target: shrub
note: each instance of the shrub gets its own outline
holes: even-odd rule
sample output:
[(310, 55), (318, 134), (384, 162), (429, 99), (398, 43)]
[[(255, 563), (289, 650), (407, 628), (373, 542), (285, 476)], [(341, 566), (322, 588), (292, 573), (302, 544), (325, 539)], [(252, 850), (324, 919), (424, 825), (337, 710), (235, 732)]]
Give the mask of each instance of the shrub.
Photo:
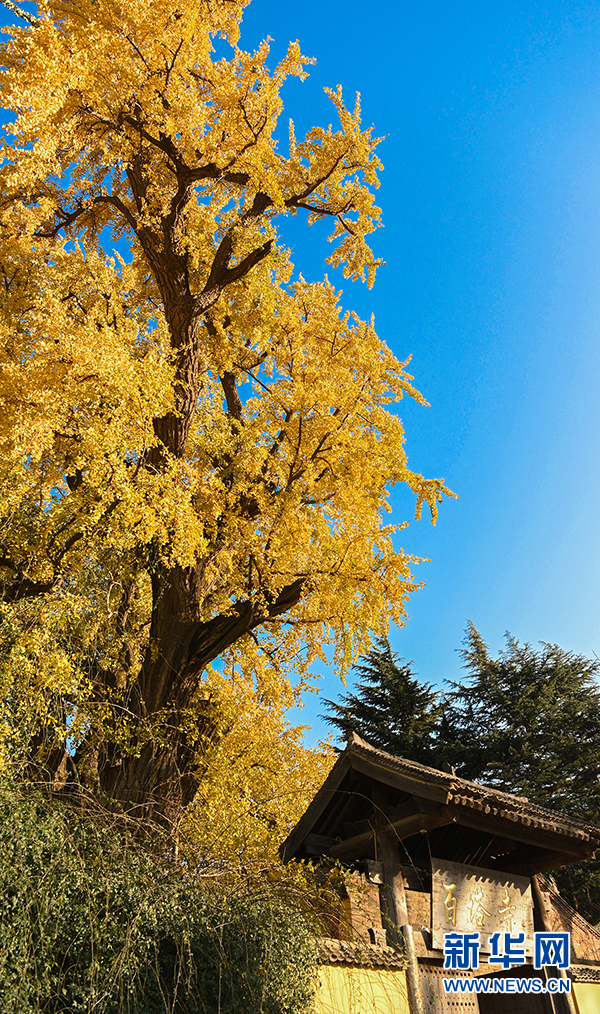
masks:
[(303, 1014), (311, 1005), (314, 970), (314, 945), (305, 919), (266, 890), (261, 894), (227, 893), (196, 878), (174, 861), (157, 855), (129, 834), (122, 820), (84, 814), (63, 802), (4, 786), (0, 791), (0, 1008), (7, 1014), (121, 1014)]

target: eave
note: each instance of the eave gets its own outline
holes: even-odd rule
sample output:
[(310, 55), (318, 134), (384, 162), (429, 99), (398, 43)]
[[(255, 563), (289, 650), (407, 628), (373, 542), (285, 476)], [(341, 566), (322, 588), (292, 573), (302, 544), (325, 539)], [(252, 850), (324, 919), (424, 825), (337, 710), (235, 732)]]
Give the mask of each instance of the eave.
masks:
[(424, 849), (423, 836), (427, 833), (434, 856), (468, 863), (481, 852), (482, 865), (528, 875), (590, 858), (600, 846), (600, 829), (560, 813), (531, 804), (525, 799), (380, 751), (352, 733), (326, 781), (282, 847), (281, 853), (284, 860), (324, 856), (348, 863), (377, 858), (377, 834), (392, 830), (397, 840), (409, 845), (408, 851), (417, 858)]

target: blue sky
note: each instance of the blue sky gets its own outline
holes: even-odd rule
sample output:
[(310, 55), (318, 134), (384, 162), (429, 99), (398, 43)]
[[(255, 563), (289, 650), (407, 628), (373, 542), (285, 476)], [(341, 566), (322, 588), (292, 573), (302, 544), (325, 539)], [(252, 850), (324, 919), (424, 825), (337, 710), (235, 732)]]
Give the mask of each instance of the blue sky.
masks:
[[(461, 674), (458, 649), (470, 618), (496, 653), (507, 630), (522, 641), (546, 640), (591, 657), (600, 651), (600, 538), (598, 532), (600, 407), (599, 388), (600, 286), (600, 2), (495, 2), (382, 0), (377, 4), (307, 0), (300, 5), (254, 0), (245, 13), (241, 45), (249, 50), (270, 34), (275, 61), (297, 37), (304, 53), (318, 59), (304, 85), (293, 79), (283, 91), (287, 114), (295, 119), (298, 135), (310, 125), (331, 123), (334, 114), (322, 88), (342, 84), (348, 103), (361, 91), (364, 123), (386, 138), (379, 149), (385, 168), (377, 201), (383, 206), (385, 227), (375, 238), (375, 252), (386, 261), (373, 290), (343, 282), (337, 271), (328, 273), (344, 292), (344, 304), (366, 317), (374, 311), (378, 333), (403, 360), (410, 354), (417, 386), (432, 404), (429, 409), (403, 404), (410, 467), (428, 476), (442, 476), (460, 499), (443, 504), (436, 529), (425, 520), (411, 524), (399, 542), (409, 552), (431, 558), (417, 569), (427, 586), (411, 598), (407, 627), (392, 631), (391, 643), (424, 680), (438, 685)], [(297, 267), (308, 278), (323, 277), (326, 229), (300, 227), (297, 221), (288, 235)], [(323, 706), (311, 696), (300, 718), (313, 726), (309, 741), (326, 731), (317, 718)], [(400, 490), (393, 500), (398, 521), (412, 517), (410, 499)], [(335, 697), (344, 688), (327, 673), (324, 696)]]
[[(414, 521), (400, 539), (405, 550), (431, 558), (417, 569), (427, 586), (411, 598), (407, 627), (392, 632), (391, 643), (424, 680), (436, 684), (461, 676), (458, 649), (470, 618), (496, 653), (507, 630), (522, 641), (550, 641), (588, 657), (600, 652), (600, 539), (598, 531), (600, 407), (600, 3), (448, 2), (358, 4), (308, 0), (300, 6), (254, 0), (245, 15), (241, 45), (250, 49), (265, 35), (273, 36), (273, 57), (280, 57), (290, 39), (299, 38), (303, 52), (318, 59), (305, 84), (292, 80), (285, 90), (286, 111), (300, 127), (332, 119), (322, 88), (342, 84), (349, 103), (361, 91), (364, 125), (374, 124), (385, 169), (378, 197), (386, 226), (375, 239), (375, 252), (386, 260), (373, 290), (344, 283), (344, 303), (364, 315), (374, 311), (378, 333), (402, 359), (411, 354), (416, 383), (432, 407), (402, 405), (410, 467), (429, 476), (443, 476), (460, 499), (443, 504), (437, 527)], [(321, 277), (327, 249), (316, 229), (293, 233), (295, 262), (308, 278)], [(310, 697), (301, 717), (318, 733), (319, 701)], [(400, 492), (394, 499), (398, 519), (411, 516), (409, 499)], [(344, 689), (328, 674), (323, 691), (330, 698)]]

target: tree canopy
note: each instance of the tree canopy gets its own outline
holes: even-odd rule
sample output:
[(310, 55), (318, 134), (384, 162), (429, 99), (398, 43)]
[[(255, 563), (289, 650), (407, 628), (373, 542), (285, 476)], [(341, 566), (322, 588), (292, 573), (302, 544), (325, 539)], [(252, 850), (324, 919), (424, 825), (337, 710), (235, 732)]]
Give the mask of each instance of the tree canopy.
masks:
[(198, 758), (196, 795), (179, 827), (178, 837), (180, 854), (187, 864), (223, 879), (224, 873), (232, 882), (254, 880), (266, 873), (272, 881), (290, 883), (298, 876), (306, 889), (306, 881), (301, 872), (290, 867), (283, 868), (279, 855), (280, 846), (307, 808), (326, 777), (335, 760), (335, 752), (324, 744), (309, 749), (303, 742), (304, 726), (292, 726), (287, 719), (289, 708), (300, 703), (300, 694), (284, 686), (278, 695), (255, 692), (252, 680), (226, 666), (221, 673), (210, 666), (203, 680), (204, 693), (213, 698), (213, 734), (203, 745), (202, 755)]
[(438, 729), (443, 708), (439, 695), (431, 686), (422, 684), (412, 672), (410, 663), (406, 664), (392, 651), (387, 637), (380, 637), (354, 668), (360, 679), (356, 686), (356, 692), (341, 696), (339, 703), (325, 700), (329, 713), (323, 716), (328, 723), (344, 733), (355, 730), (371, 744), (394, 755), (409, 758), (424, 764), (435, 764), (438, 758)]
[[(467, 630), (462, 655), (468, 678), (453, 685), (440, 734), (441, 753), (457, 768), (458, 773), (528, 798), (532, 803), (557, 809), (600, 826), (600, 661), (566, 651), (555, 644), (543, 643), (538, 651), (506, 634), (507, 647), (495, 660), (472, 623)], [(600, 862), (595, 860), (554, 871), (562, 894), (592, 923), (600, 922)]]
[(265, 695), (300, 674), (330, 645), (341, 671), (392, 621), (402, 624), (415, 561), (392, 544), (397, 525), (385, 524), (390, 486), (404, 482), (434, 516), (445, 486), (408, 469), (401, 422), (393, 406), (406, 394), (422, 402), (405, 367), (376, 336), (374, 325), (343, 309), (330, 281), (310, 282), (296, 274), (276, 227), (289, 214), (332, 221), (330, 265), (371, 284), (378, 264), (367, 243), (381, 216), (372, 194), (378, 183), (377, 139), (361, 125), (359, 100), (349, 111), (339, 89), (328, 92), (338, 127), (314, 128), (297, 140), (290, 122), (286, 151), (278, 133), (282, 86), (289, 75), (304, 78), (308, 61), (295, 42), (272, 70), (267, 42), (250, 54), (237, 46), (244, 2), (149, 0), (42, 0), (3, 46), (2, 103), (11, 113), (0, 172), (0, 310), (2, 686), (6, 740), (29, 739), (29, 773), (58, 787), (73, 778), (128, 808), (175, 824), (197, 789), (197, 758), (213, 729), (213, 700), (202, 689), (207, 665), (227, 653)]
[(600, 661), (565, 651), (557, 645), (543, 643), (538, 651), (507, 634), (505, 650), (495, 660), (475, 627), (470, 623), (461, 653), (468, 676), (462, 682), (452, 683), (440, 733), (440, 744), (458, 773), (527, 797), (535, 803), (595, 821), (600, 817), (600, 688), (597, 677), (600, 670)]

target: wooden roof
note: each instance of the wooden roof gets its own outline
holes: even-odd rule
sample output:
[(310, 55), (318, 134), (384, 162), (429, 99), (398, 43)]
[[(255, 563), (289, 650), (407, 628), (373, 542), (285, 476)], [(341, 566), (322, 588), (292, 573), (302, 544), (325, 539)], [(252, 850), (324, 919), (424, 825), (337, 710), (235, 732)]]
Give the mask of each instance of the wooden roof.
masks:
[(351, 732), (347, 745), (318, 793), (281, 848), (282, 859), (325, 856), (345, 862), (377, 859), (377, 833), (391, 830), (403, 844), (404, 861), (428, 867), (430, 856), (526, 876), (590, 858), (600, 845), (600, 829), (563, 814), (531, 804), (525, 799), (380, 751)]

